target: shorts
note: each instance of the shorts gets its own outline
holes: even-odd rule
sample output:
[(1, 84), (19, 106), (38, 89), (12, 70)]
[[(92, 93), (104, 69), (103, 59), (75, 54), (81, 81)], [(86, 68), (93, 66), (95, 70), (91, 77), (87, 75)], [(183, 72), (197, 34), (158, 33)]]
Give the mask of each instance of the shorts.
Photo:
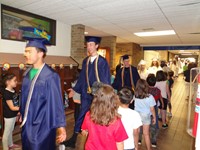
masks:
[[(163, 98), (164, 107), (163, 110), (167, 110), (168, 100), (169, 99)], [(162, 109), (162, 103), (160, 102), (159, 110), (160, 109)], [(159, 101), (160, 101), (160, 100), (159, 99)]]
[(151, 123), (151, 118), (149, 114), (139, 113), (142, 121), (143, 126), (144, 125), (150, 125)]

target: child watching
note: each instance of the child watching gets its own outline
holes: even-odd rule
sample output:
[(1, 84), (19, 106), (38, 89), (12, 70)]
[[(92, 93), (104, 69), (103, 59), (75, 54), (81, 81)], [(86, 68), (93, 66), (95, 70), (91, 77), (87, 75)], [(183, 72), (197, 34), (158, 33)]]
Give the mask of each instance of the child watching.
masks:
[(151, 139), (152, 147), (157, 147), (157, 137), (159, 128), (158, 121), (158, 107), (159, 101), (161, 102), (162, 106), (164, 106), (163, 101), (161, 94), (161, 92), (158, 88), (154, 87), (156, 83), (156, 78), (154, 74), (149, 74), (149, 76), (147, 78), (147, 82), (149, 86), (149, 93), (152, 94), (156, 102), (156, 105), (154, 106), (155, 110), (156, 118), (156, 124), (152, 124), (151, 122), (150, 129)]
[(129, 104), (132, 103), (133, 99), (133, 93), (130, 89), (126, 88), (122, 88), (118, 93), (118, 94), (120, 101), (120, 106), (118, 110), (118, 112), (121, 116), (122, 117), (121, 119), (127, 133), (129, 138), (128, 139), (124, 141), (124, 150), (134, 150), (132, 149), (138, 150), (138, 146), (139, 130), (140, 126), (142, 126), (142, 123), (141, 118), (138, 112), (129, 108)]
[(95, 93), (93, 101), (89, 112), (87, 112), (82, 125), (82, 134), (86, 136), (88, 132), (88, 137), (85, 146), (85, 150), (95, 150), (99, 149), (108, 150), (123, 150), (124, 146), (123, 141), (127, 139), (128, 137), (120, 118), (120, 117), (117, 111), (118, 107), (118, 97), (115, 93), (113, 88), (111, 86), (107, 85), (102, 85)]
[[(175, 72), (172, 71), (168, 72), (168, 83), (170, 95), (171, 98), (172, 95), (172, 90), (174, 82), (173, 78), (174, 74), (174, 73)], [(171, 117), (172, 117), (172, 107), (171, 102), (168, 102), (169, 111), (168, 116)]]
[(13, 132), (16, 120), (16, 116), (17, 116), (19, 109), (19, 102), (17, 94), (14, 89), (17, 85), (17, 79), (15, 75), (13, 74), (5, 74), (7, 75), (3, 76), (3, 85), (4, 87), (2, 92), (3, 98), (3, 106), (4, 124), (4, 130), (2, 142), (3, 144), (3, 150), (13, 149), (17, 148), (21, 148), (20, 147), (19, 145), (13, 144), (12, 133)]
[[(81, 99), (81, 95), (80, 94), (75, 92), (75, 95), (74, 93), (73, 99), (75, 107), (74, 116), (75, 122), (76, 122), (80, 113)], [(74, 76), (74, 80), (75, 78), (74, 82), (71, 83), (72, 88), (75, 87), (75, 86), (80, 75), (81, 70), (79, 69), (75, 72)]]
[(152, 116), (152, 123), (154, 124), (156, 123), (156, 119), (154, 107), (156, 104), (154, 97), (150, 94), (149, 93), (149, 87), (146, 81), (142, 79), (139, 79), (136, 85), (135, 92), (135, 109), (140, 115), (142, 120), (143, 126), (143, 133), (147, 149), (147, 150), (151, 150), (150, 138), (149, 131), (150, 126), (151, 122), (151, 114)]
[(159, 107), (161, 111), (162, 121), (163, 124), (162, 127), (164, 129), (168, 128), (168, 125), (166, 123), (166, 113), (168, 102), (170, 102), (171, 96), (170, 98), (169, 85), (167, 83), (166, 77), (164, 72), (162, 71), (158, 71), (156, 74), (156, 79), (157, 81), (155, 87), (158, 87), (156, 88), (160, 89), (163, 100), (163, 106), (162, 103)]

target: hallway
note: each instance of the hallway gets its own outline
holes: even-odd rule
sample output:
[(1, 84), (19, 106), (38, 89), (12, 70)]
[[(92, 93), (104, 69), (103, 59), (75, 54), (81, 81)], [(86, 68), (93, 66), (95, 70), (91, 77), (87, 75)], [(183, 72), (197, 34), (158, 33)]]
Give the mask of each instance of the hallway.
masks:
[[(173, 109), (172, 112), (173, 116), (172, 118), (168, 118), (168, 125), (169, 125), (168, 129), (163, 129), (161, 128), (158, 136), (157, 147), (152, 149), (155, 150), (194, 150), (193, 146), (194, 140), (193, 138), (186, 133), (186, 129), (187, 107), (188, 103), (185, 99), (185, 94), (184, 89), (185, 91), (183, 77), (181, 76), (180, 75), (178, 79), (176, 79), (172, 92), (173, 90), (172, 99), (172, 105)], [(67, 128), (68, 138), (70, 137), (73, 132), (73, 123), (74, 125), (73, 113), (70, 113), (67, 117)], [(77, 146), (75, 150), (83, 150), (84, 144), (86, 138), (80, 135), (78, 137)], [(139, 146), (139, 150), (146, 150), (145, 146), (144, 139), (141, 146)], [(16, 136), (15, 137), (15, 141), (19, 144), (21, 143), (19, 139), (20, 135)], [(0, 142), (0, 149), (2, 149), (2, 145)], [(74, 149), (68, 148), (65, 149), (68, 150), (72, 150)]]
[[(178, 79), (175, 80), (174, 86), (172, 90), (172, 113), (173, 117), (172, 118), (168, 118), (168, 125), (169, 125), (168, 129), (163, 129), (161, 128), (158, 136), (157, 147), (158, 148), (151, 148), (154, 150), (194, 150), (193, 146), (194, 144), (194, 138), (191, 137), (186, 131), (187, 120), (188, 102), (185, 98), (185, 87), (183, 77), (181, 74)], [(71, 125), (73, 122), (71, 118), (74, 116), (70, 116), (67, 118), (68, 128), (68, 137), (70, 137), (72, 133), (72, 127)], [(85, 139), (81, 136), (79, 136), (77, 144), (76, 150), (83, 150), (83, 144)], [(144, 141), (144, 139), (141, 146), (139, 146), (139, 150), (144, 150), (146, 149)], [(65, 148), (68, 150), (73, 150), (70, 148)]]

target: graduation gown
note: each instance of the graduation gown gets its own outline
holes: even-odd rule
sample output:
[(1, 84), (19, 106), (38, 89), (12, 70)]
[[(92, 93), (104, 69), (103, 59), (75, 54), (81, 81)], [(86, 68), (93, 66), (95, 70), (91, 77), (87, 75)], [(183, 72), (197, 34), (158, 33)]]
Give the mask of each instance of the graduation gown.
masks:
[[(123, 68), (122, 68), (117, 72), (113, 85), (112, 83), (113, 88), (119, 91), (122, 87), (122, 72)], [(130, 68), (128, 67), (129, 68), (125, 68), (124, 71), (124, 87), (127, 87), (132, 88), (130, 77)], [(139, 75), (136, 67), (131, 66), (132, 68), (132, 76), (134, 85), (136, 88), (136, 84), (138, 80), (139, 78), (140, 80), (140, 76)]]
[[(75, 126), (74, 131), (76, 132), (80, 132), (82, 123), (86, 113), (89, 109), (93, 98), (92, 95), (87, 93), (88, 86), (87, 84), (86, 75), (86, 71), (87, 61), (89, 57), (86, 57), (83, 61), (82, 66), (82, 70), (81, 72), (78, 80), (77, 83), (73, 89), (74, 89), (74, 91), (80, 94), (81, 94), (81, 108), (79, 116), (76, 122), (75, 121)], [(98, 73), (100, 81), (106, 84), (111, 84), (109, 64), (108, 66), (106, 59), (99, 55), (98, 64)], [(93, 63), (89, 62), (88, 69), (88, 73), (89, 83), (91, 87), (95, 81), (97, 81), (95, 73), (95, 63), (96, 59), (92, 62)]]
[[(55, 140), (56, 142), (56, 128), (61, 127), (66, 127), (66, 120), (64, 111), (62, 95), (61, 92), (60, 79), (57, 73), (54, 72), (49, 66), (45, 64), (39, 75), (34, 87), (33, 92), (30, 103), (28, 113), (27, 120), (22, 129), (22, 146), (23, 150), (56, 150)], [(22, 115), (22, 119), (24, 116), (26, 103), (28, 95), (30, 89), (31, 81), (29, 77), (29, 71), (25, 76), (23, 80), (22, 87), (21, 104), (20, 111)]]

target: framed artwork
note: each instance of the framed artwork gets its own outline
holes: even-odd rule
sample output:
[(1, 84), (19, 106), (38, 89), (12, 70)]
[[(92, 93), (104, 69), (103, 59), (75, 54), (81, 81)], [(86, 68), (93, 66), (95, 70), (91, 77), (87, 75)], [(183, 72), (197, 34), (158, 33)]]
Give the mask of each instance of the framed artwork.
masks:
[(24, 41), (22, 36), (33, 38), (44, 38), (48, 39), (51, 44), (54, 45), (56, 44), (56, 21), (52, 19), (41, 16), (25, 11), (8, 6), (1, 4), (1, 38), (4, 39), (20, 41)]
[(100, 47), (98, 50), (98, 54), (105, 58), (107, 61), (109, 65), (110, 63), (110, 48), (108, 47)]
[(106, 58), (106, 49), (104, 49), (100, 48), (99, 50), (98, 48), (98, 54), (105, 58)]

